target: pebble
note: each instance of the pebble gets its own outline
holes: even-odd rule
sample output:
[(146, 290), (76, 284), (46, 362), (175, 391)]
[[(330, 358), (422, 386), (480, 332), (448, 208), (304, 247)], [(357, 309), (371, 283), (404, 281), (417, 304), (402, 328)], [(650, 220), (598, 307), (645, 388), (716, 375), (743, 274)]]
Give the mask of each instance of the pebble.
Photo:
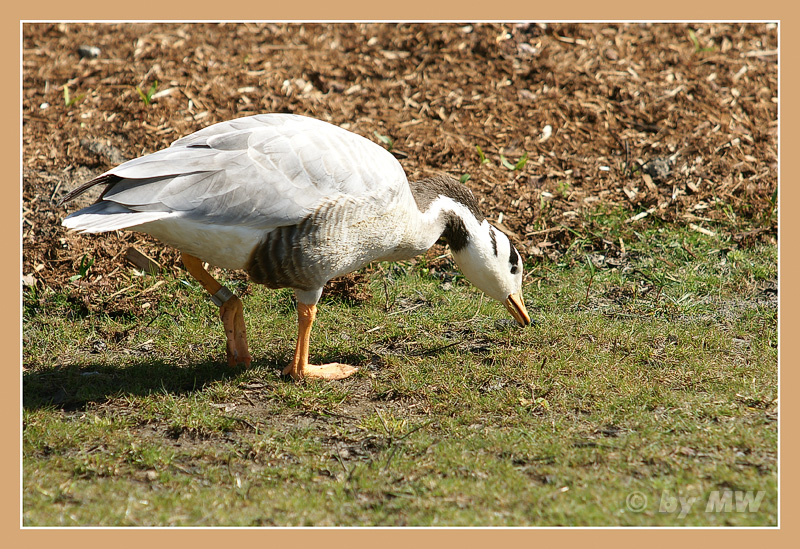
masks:
[(519, 327), (516, 321), (511, 319), (507, 319), (499, 319), (495, 320), (495, 329), (502, 331), (504, 330), (515, 329)]
[(643, 167), (644, 172), (651, 176), (653, 179), (662, 180), (668, 177), (671, 172), (671, 164), (668, 158), (655, 158), (648, 161)]
[(82, 45), (78, 47), (78, 53), (81, 58), (96, 58), (100, 56), (101, 52), (100, 48), (93, 46), (86, 45)]

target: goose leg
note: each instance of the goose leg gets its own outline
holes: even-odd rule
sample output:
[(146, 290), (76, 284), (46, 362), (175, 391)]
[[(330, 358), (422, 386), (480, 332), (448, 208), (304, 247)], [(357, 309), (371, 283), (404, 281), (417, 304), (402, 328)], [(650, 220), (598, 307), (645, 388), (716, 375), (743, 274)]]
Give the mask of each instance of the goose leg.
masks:
[(356, 372), (357, 368), (346, 364), (332, 363), (321, 365), (312, 365), (308, 363), (310, 335), (312, 326), (316, 315), (316, 305), (307, 305), (298, 301), (297, 305), (298, 315), (298, 336), (295, 354), (292, 363), (283, 370), (283, 375), (289, 375), (296, 380), (311, 378), (334, 380), (347, 378)]
[[(242, 303), (238, 297), (227, 292), (230, 297), (224, 300), (220, 306), (220, 315), (226, 334), (227, 360), (229, 366), (235, 366), (240, 363), (249, 366), (251, 362), (251, 357), (248, 350)], [(188, 254), (182, 253), (182, 260), (187, 271), (214, 297), (224, 287), (217, 281), (203, 268), (201, 260)]]

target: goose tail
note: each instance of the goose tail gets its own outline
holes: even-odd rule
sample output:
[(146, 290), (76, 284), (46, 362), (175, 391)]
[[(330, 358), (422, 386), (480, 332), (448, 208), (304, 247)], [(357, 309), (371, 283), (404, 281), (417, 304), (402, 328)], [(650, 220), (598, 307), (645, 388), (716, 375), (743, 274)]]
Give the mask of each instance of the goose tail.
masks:
[(157, 211), (136, 211), (117, 203), (109, 201), (102, 201), (72, 213), (61, 222), (63, 226), (81, 233), (100, 233), (133, 227), (169, 216), (171, 212)]

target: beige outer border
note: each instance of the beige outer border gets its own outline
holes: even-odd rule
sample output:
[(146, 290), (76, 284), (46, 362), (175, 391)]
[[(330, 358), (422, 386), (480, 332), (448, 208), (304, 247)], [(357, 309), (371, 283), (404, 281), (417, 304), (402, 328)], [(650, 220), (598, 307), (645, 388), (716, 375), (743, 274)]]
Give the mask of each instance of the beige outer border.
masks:
[[(793, 91), (800, 87), (797, 58), (800, 51), (800, 22), (786, 1), (732, 1), (606, 2), (583, 0), (564, 2), (536, 2), (529, 0), (466, 2), (462, 0), (407, 0), (400, 2), (305, 0), (299, 3), (191, 0), (180, 2), (113, 2), (92, 0), (60, 1), (47, 0), (30, 4), (13, 2), (3, 8), (16, 16), (3, 18), (1, 35), (4, 84), (1, 88), (5, 130), (3, 134), (4, 197), (0, 219), (5, 237), (0, 239), (1, 252), (14, 267), (3, 269), (3, 286), (9, 287), (1, 345), (8, 355), (2, 387), (2, 431), (10, 440), (2, 465), (2, 529), (6, 548), (129, 548), (183, 546), (197, 548), (322, 546), (326, 549), (365, 547), (387, 549), (411, 544), (429, 546), (534, 548), (539, 547), (669, 547), (682, 546), (703, 547), (788, 547), (792, 531), (799, 531), (798, 510), (796, 461), (797, 437), (780, 437), (781, 466), (780, 529), (410, 529), (107, 529), (21, 529), (20, 495), (21, 317), (20, 286), (21, 258), (20, 199), (21, 178), (20, 47), (21, 20), (199, 20), (203, 19), (282, 20), (499, 20), (758, 20), (780, 21), (780, 86), (782, 92), (780, 151), (800, 151), (797, 134), (798, 102)], [(797, 387), (798, 374), (792, 359), (800, 354), (797, 320), (798, 292), (791, 283), (799, 265), (793, 242), (800, 218), (790, 210), (797, 202), (800, 186), (792, 181), (799, 155), (795, 152), (780, 158), (781, 176), (780, 200), (782, 216), (780, 230), (780, 273), (790, 284), (780, 284), (780, 325), (781, 389)], [(799, 401), (791, 398), (781, 401), (781, 427), (794, 425)]]

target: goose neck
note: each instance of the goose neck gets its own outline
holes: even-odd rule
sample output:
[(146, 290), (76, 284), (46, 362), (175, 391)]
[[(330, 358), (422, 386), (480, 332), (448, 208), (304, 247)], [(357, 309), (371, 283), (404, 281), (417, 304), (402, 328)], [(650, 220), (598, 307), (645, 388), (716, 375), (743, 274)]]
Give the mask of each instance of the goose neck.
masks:
[(440, 238), (444, 239), (449, 245), (452, 251), (458, 252), (467, 245), (471, 233), (475, 233), (484, 220), (473, 194), (467, 187), (451, 177), (441, 176), (411, 183), (411, 189), (419, 214), (419, 220), (414, 229), (423, 239), (428, 248)]

